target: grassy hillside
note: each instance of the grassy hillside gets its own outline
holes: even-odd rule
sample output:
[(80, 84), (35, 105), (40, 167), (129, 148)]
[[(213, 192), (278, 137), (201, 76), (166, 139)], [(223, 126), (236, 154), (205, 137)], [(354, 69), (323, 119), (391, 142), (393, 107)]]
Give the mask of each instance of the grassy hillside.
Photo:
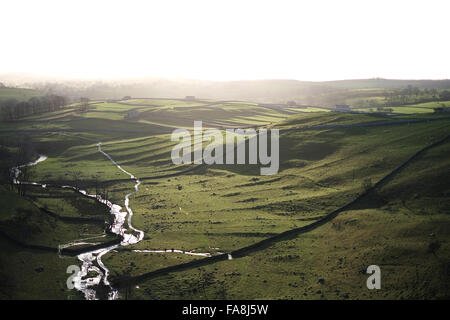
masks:
[(57, 121), (81, 119), (125, 120), (129, 122), (136, 122), (169, 128), (186, 127), (192, 127), (194, 120), (203, 120), (204, 126), (225, 127), (246, 127), (254, 125), (265, 125), (283, 120), (293, 114), (323, 110), (315, 108), (278, 107), (264, 106), (253, 103), (235, 101), (213, 102), (204, 101), (192, 102), (183, 100), (139, 99), (131, 99), (126, 101), (108, 102), (102, 101), (92, 102), (86, 112), (80, 112), (78, 104), (73, 104), (62, 110), (35, 116), (31, 116), (25, 119), (31, 121), (42, 121), (46, 120)]
[[(74, 104), (61, 111), (34, 116), (22, 121), (2, 125), (0, 144), (12, 155), (19, 150), (21, 139), (31, 142), (36, 153), (48, 155), (48, 159), (33, 168), (32, 179), (43, 183), (76, 185), (94, 193), (96, 188), (107, 189), (110, 201), (123, 206), (124, 196), (132, 191), (134, 183), (98, 150), (97, 143), (123, 167), (141, 180), (139, 192), (129, 198), (134, 213), (132, 224), (145, 232), (144, 240), (134, 245), (120, 248), (105, 255), (102, 262), (111, 270), (112, 280), (126, 274), (134, 276), (203, 257), (172, 252), (136, 252), (132, 250), (178, 250), (215, 255), (247, 246), (290, 229), (308, 225), (352, 200), (419, 150), (450, 134), (450, 120), (443, 116), (428, 114), (397, 115), (336, 113), (291, 106), (277, 106), (235, 101), (192, 101), (155, 99), (136, 99), (116, 102), (94, 101), (84, 113)], [(247, 256), (146, 280), (133, 290), (132, 298), (292, 298), (296, 299), (323, 298), (327, 299), (358, 298), (448, 298), (449, 288), (442, 284), (448, 264), (449, 221), (447, 216), (449, 185), (448, 176), (449, 143), (428, 151), (398, 174), (394, 179), (324, 226), (295, 238), (290, 238)], [(173, 144), (169, 135), (175, 127), (191, 128), (194, 120), (203, 120), (207, 126), (230, 127), (262, 126), (280, 129), (280, 166), (278, 175), (261, 177), (258, 165), (222, 165), (204, 166), (187, 172), (193, 165), (173, 165), (170, 156)], [(68, 192), (49, 187), (30, 189), (25, 199), (5, 189), (0, 198), (5, 203), (14, 199), (12, 210), (1, 210), (3, 224), (13, 237), (24, 227), (34, 231), (26, 235), (26, 241), (52, 246), (82, 238), (87, 234), (99, 234), (104, 231), (98, 224), (68, 223), (59, 218), (103, 217), (106, 208)], [(370, 292), (364, 287), (366, 277), (360, 271), (370, 263), (381, 266), (384, 291)], [(30, 267), (19, 267), (13, 280), (6, 275), (25, 257), (22, 249), (19, 254), (2, 268), (5, 281), (14, 281)], [(58, 279), (66, 278), (65, 267), (74, 261), (61, 259), (49, 271), (58, 273)], [(46, 297), (78, 296), (61, 288), (63, 282), (57, 282)], [(27, 258), (51, 264), (54, 255), (31, 252)], [(429, 245), (437, 240), (442, 245), (434, 254), (427, 252)], [(1, 240), (6, 252), (16, 251), (15, 244)], [(37, 207), (57, 213), (59, 217), (50, 216)], [(324, 285), (317, 282), (320, 276), (325, 279)], [(29, 294), (35, 297), (37, 288)]]
[[(450, 204), (448, 198), (450, 188), (448, 181), (450, 145), (447, 143), (429, 151), (408, 166), (391, 181), (371, 194), (329, 223), (315, 230), (295, 238), (290, 238), (248, 256), (155, 278), (139, 284), (139, 289), (133, 289), (133, 298), (182, 299), (186, 298), (209, 299), (223, 298), (230, 299), (390, 299), (449, 299), (450, 289), (447, 279), (450, 262), (450, 223), (447, 210)], [(363, 272), (371, 263), (380, 266), (382, 274), (382, 290), (369, 291), (365, 285), (367, 277)], [(371, 175), (366, 170), (374, 166), (364, 162), (360, 168), (366, 177)], [(304, 216), (304, 208), (291, 212), (295, 217)], [(158, 259), (150, 255), (143, 263), (147, 266)], [(423, 131), (416, 136), (430, 137), (436, 133)], [(441, 245), (434, 253), (430, 250), (434, 242)], [(399, 138), (405, 146), (407, 140), (397, 132)], [(252, 195), (262, 194), (253, 189)], [(323, 278), (325, 283), (319, 283), (318, 278)], [(334, 200), (343, 199), (339, 194)], [(112, 258), (110, 263), (119, 263)], [(275, 189), (271, 183), (271, 193)], [(448, 123), (445, 130), (448, 134)]]
[(354, 89), (380, 88), (385, 89), (393, 89), (404, 88), (408, 86), (411, 86), (423, 88), (450, 89), (450, 80), (446, 79), (442, 80), (409, 80), (391, 79), (375, 78), (373, 79), (361, 79), (349, 80), (327, 81), (322, 83), (328, 86), (341, 88)]
[[(65, 272), (68, 265), (77, 264), (77, 257), (67, 257), (62, 258), (56, 253), (48, 250), (34, 249), (26, 246), (42, 246), (50, 248), (56, 248), (60, 245), (76, 240), (88, 234), (104, 234), (103, 225), (99, 224), (64, 222), (59, 218), (43, 211), (38, 208), (39, 202), (33, 202), (36, 195), (33, 191), (33, 197), (19, 197), (15, 191), (11, 191), (8, 187), (0, 186), (0, 202), (2, 209), (0, 213), (0, 245), (2, 254), (0, 256), (0, 276), (2, 283), (0, 287), (0, 299), (59, 299), (74, 298), (78, 299), (81, 297), (78, 292), (67, 289), (66, 282), (67, 276)], [(68, 206), (59, 201), (57, 209), (52, 204), (43, 206), (59, 214), (69, 213)], [(79, 213), (87, 204), (84, 199), (78, 198), (70, 209)], [(96, 241), (104, 241), (105, 238), (97, 238)], [(44, 191), (35, 190), (43, 195)], [(105, 218), (104, 211), (100, 215)], [(70, 214), (77, 215), (72, 211)]]
[(43, 94), (41, 91), (32, 89), (16, 88), (0, 88), (0, 100), (15, 99), (19, 101), (28, 101), (30, 98), (35, 97), (41, 96)]
[[(42, 86), (42, 80), (22, 78), (13, 82), (32, 83), (45, 89), (51, 88), (55, 93), (72, 97), (84, 96), (93, 99), (120, 99), (125, 96), (140, 97), (183, 98), (188, 95), (193, 95), (202, 99), (212, 99), (216, 100), (225, 99), (257, 101), (261, 102), (284, 103), (290, 100), (299, 100), (296, 102), (316, 104), (325, 102), (334, 103), (343, 103), (337, 101), (343, 93), (350, 98), (361, 93), (356, 91), (369, 90), (394, 90), (403, 89), (409, 86), (438, 90), (450, 89), (450, 80), (418, 80), (374, 79), (362, 79), (319, 82), (275, 79), (263, 80), (229, 81), (224, 82), (212, 81), (171, 79), (134, 79), (110, 82), (87, 81), (79, 82), (49, 79)], [(351, 91), (349, 95), (345, 94), (347, 90)]]

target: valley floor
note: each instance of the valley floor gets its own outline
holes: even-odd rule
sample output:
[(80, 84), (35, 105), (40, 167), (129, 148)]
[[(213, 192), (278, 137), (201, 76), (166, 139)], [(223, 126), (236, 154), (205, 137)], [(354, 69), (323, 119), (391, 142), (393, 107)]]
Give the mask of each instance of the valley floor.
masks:
[[(0, 293), (2, 298), (83, 298), (77, 291), (66, 289), (67, 266), (80, 263), (73, 257), (60, 257), (55, 253), (41, 252), (12, 243), (7, 237), (26, 243), (53, 247), (91, 235), (97, 236), (90, 244), (115, 240), (107, 231), (109, 212), (98, 203), (78, 196), (72, 192), (53, 189), (51, 185), (75, 185), (92, 193), (104, 195), (114, 203), (123, 204), (124, 196), (133, 190), (134, 182), (97, 151), (97, 143), (125, 169), (141, 180), (140, 190), (129, 199), (134, 213), (132, 225), (146, 234), (140, 243), (112, 250), (101, 259), (110, 271), (111, 282), (118, 285), (129, 279), (130, 284), (119, 288), (120, 297), (134, 299), (448, 299), (450, 266), (450, 156), (450, 140), (446, 141), (420, 154), (385, 183), (372, 189), (374, 184), (426, 146), (450, 135), (450, 118), (437, 115), (395, 116), (325, 112), (300, 112), (296, 114), (247, 104), (250, 113), (231, 116), (236, 106), (230, 102), (194, 104), (162, 101), (136, 101), (117, 104), (108, 108), (99, 102), (95, 112), (48, 115), (2, 127), (0, 138), (3, 169), (17, 165), (17, 155), (29, 140), (35, 154), (44, 154), (50, 157), (29, 172), (29, 180), (49, 184), (48, 188), (29, 187), (21, 197), (5, 180), (2, 186), (0, 228), (3, 233), (0, 275), (2, 282)], [(169, 154), (174, 144), (170, 139), (172, 127), (188, 127), (190, 117), (201, 117), (205, 108), (204, 122), (212, 121), (215, 108), (220, 125), (244, 125), (248, 118), (256, 121), (248, 124), (280, 129), (280, 168), (277, 175), (260, 177), (258, 165), (213, 165), (209, 166), (173, 165)], [(242, 248), (289, 230), (309, 225), (357, 198), (368, 190), (368, 194), (319, 227), (296, 236), (291, 236), (239, 257), (146, 277), (141, 276), (156, 270), (204, 258), (204, 254), (215, 256)], [(363, 271), (370, 265), (379, 265), (382, 273), (382, 290), (368, 290), (365, 284), (368, 276)], [(125, 114), (135, 108), (141, 113), (137, 119), (118, 119), (103, 114)]]

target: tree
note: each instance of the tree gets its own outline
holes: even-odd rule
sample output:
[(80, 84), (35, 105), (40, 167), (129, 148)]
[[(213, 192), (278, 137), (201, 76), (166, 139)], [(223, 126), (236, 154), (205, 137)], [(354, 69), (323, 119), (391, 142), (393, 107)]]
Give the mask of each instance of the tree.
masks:
[(94, 188), (95, 195), (97, 199), (100, 194), (100, 187), (99, 180), (99, 176), (100, 175), (96, 174), (92, 176), (93, 180)]
[(81, 174), (82, 174), (80, 170), (76, 170), (72, 172), (71, 175), (75, 189), (78, 190), (80, 189), (80, 185), (79, 185)]
[(2, 119), (6, 121), (10, 121), (14, 119), (14, 109), (18, 102), (16, 99), (8, 99), (0, 103), (2, 104), (0, 105), (1, 109)]
[(80, 112), (87, 112), (89, 105), (89, 98), (82, 97), (81, 99), (80, 97), (80, 109), (79, 107)]
[(30, 182), (31, 178), (33, 174), (33, 168), (29, 166), (25, 166), (20, 168), (20, 176), (19, 180), (20, 180), (19, 184), (17, 185), (18, 189), (18, 194), (25, 197), (28, 190), (29, 184), (26, 182)]
[(450, 92), (449, 90), (445, 90), (443, 91), (439, 94), (439, 98), (441, 101), (445, 101), (450, 100)]
[(29, 102), (33, 115), (34, 114), (40, 113), (42, 109), (42, 103), (41, 99), (40, 99), (36, 97), (32, 97), (28, 102)]
[[(17, 150), (12, 159), (13, 167), (20, 167), (20, 175), (18, 178), (20, 182), (16, 187), (19, 195), (25, 195), (27, 190), (28, 185), (22, 182), (29, 182), (31, 178), (32, 174), (32, 168), (28, 166), (22, 166), (29, 162), (36, 153), (34, 146), (30, 137), (26, 136), (17, 140), (16, 148)], [(11, 181), (16, 177), (12, 176)], [(12, 171), (11, 174), (15, 174)]]
[(22, 101), (20, 102), (15, 99), (8, 99), (4, 101), (0, 101), (1, 117), (3, 121), (10, 121), (31, 115), (54, 111), (58, 110), (67, 103), (67, 99), (64, 97), (50, 94), (42, 97), (33, 97), (26, 101)]

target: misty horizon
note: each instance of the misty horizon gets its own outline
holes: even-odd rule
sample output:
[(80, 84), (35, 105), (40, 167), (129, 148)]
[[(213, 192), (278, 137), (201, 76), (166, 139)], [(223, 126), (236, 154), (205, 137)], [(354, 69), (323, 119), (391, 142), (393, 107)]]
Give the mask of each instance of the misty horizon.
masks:
[(74, 79), (136, 79), (149, 77), (167, 79), (222, 81), (293, 79), (301, 81), (333, 81), (341, 79), (369, 79), (374, 77), (388, 79), (450, 79), (447, 60), (450, 52), (444, 41), (448, 29), (445, 1), (433, 0), (424, 5), (419, 1), (380, 1), (371, 6), (357, 1), (282, 1), (276, 5), (268, 1), (225, 2), (197, 1), (192, 2), (180, 1), (148, 2), (130, 1), (126, 7), (120, 3), (73, 1), (60, 2), (51, 0), (38, 2), (20, 0), (3, 4), (2, 10), (5, 14), (0, 22), (5, 49), (0, 60), (0, 74), (19, 72), (38, 74), (42, 77)]
[(294, 81), (312, 83), (321, 83), (332, 82), (351, 81), (374, 80), (403, 81), (441, 81), (450, 80), (450, 76), (443, 78), (433, 78), (429, 77), (417, 78), (389, 78), (377, 76), (370, 76), (363, 78), (337, 78), (333, 79), (315, 80), (298, 78), (259, 78), (229, 79), (225, 80), (205, 79), (182, 77), (160, 77), (151, 75), (120, 77), (85, 77), (69, 76), (47, 75), (29, 72), (7, 72), (3, 73), (0, 73), (0, 82), (7, 83), (13, 79), (12, 81), (17, 81), (18, 78), (24, 78), (23, 82), (57, 81), (85, 81), (90, 82), (97, 81), (102, 82), (118, 81), (118, 82), (155, 80), (176, 81), (181, 81), (214, 82), (219, 83), (240, 82), (263, 81)]

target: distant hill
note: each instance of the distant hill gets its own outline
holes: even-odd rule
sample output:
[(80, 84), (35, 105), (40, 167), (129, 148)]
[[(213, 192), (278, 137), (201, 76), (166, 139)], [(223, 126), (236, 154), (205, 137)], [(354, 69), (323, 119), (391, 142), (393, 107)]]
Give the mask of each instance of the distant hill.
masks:
[(15, 88), (10, 88), (3, 86), (3, 88), (0, 84), (0, 100), (15, 99), (18, 101), (28, 101), (30, 98), (40, 96), (42, 95), (42, 91), (33, 89)]
[[(291, 80), (254, 80), (232, 81), (212, 81), (181, 79), (144, 78), (134, 79), (96, 80), (74, 80), (32, 77), (25, 74), (15, 75), (7, 74), (0, 77), (5, 84), (11, 83), (17, 86), (33, 87), (45, 92), (52, 92), (76, 100), (83, 96), (93, 99), (120, 99), (125, 96), (136, 98), (156, 97), (161, 98), (183, 98), (187, 96), (194, 96), (201, 99), (230, 100), (243, 100), (261, 102), (284, 103), (288, 101), (295, 101), (299, 103), (314, 104), (325, 104), (344, 103), (349, 97), (360, 96), (362, 89), (369, 89), (392, 90), (405, 88), (409, 86), (418, 87), (422, 89), (450, 89), (450, 80), (401, 80), (376, 78), (372, 79), (345, 80), (320, 82)], [(363, 96), (373, 97), (375, 92), (367, 93)], [(376, 92), (375, 96), (382, 96), (384, 92)]]
[(377, 88), (386, 89), (398, 89), (405, 88), (409, 86), (418, 87), (424, 89), (426, 88), (431, 89), (433, 88), (438, 89), (450, 89), (450, 79), (442, 80), (404, 80), (388, 79), (376, 78), (374, 79), (346, 80), (335, 81), (321, 82), (321, 84), (338, 88), (353, 89)]

